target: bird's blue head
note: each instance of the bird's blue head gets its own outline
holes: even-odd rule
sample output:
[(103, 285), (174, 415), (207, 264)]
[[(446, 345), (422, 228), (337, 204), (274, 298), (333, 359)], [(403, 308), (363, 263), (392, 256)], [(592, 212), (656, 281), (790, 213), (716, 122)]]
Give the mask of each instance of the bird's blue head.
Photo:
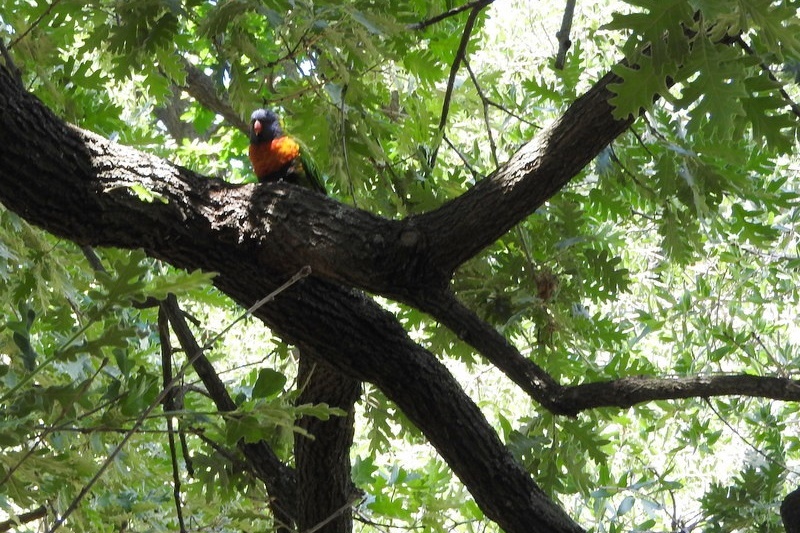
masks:
[(283, 135), (278, 116), (274, 111), (267, 109), (258, 109), (251, 114), (250, 129), (250, 143), (255, 144), (270, 142), (274, 139), (282, 137)]

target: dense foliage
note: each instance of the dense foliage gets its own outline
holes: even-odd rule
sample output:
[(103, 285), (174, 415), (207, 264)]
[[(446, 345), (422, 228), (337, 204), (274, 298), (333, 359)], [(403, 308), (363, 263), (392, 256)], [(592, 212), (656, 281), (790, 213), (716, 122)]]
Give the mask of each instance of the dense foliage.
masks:
[[(797, 2), (698, 0), (603, 2), (577, 6), (564, 69), (554, 68), (563, 7), (521, 2), (478, 2), (442, 18), (452, 2), (167, 1), (6, 1), (0, 11), (0, 35), (27, 88), (67, 122), (206, 174), (237, 183), (250, 181), (245, 120), (253, 108), (269, 105), (282, 111), (287, 129), (311, 146), (333, 198), (393, 220), (425, 212), (457, 197), (504, 162), (610, 70), (622, 77), (612, 100), (617, 117), (638, 116), (631, 127), (545, 205), (456, 272), (452, 286), (460, 298), (562, 384), (577, 384), (635, 376), (683, 377), (728, 374), (795, 377), (800, 358), (798, 274), (800, 270), (798, 158), (800, 27)], [(44, 530), (75, 503), (67, 522), (73, 531), (175, 531), (180, 508), (189, 531), (255, 531), (272, 525), (269, 496), (236, 455), (236, 441), (265, 441), (289, 465), (299, 417), (335, 418), (343, 413), (324, 404), (298, 404), (297, 351), (268, 332), (210, 285), (211, 274), (182, 272), (135, 251), (84, 248), (54, 237), (4, 209), (0, 214), (0, 294), (4, 312), (0, 346), (0, 509), (10, 517), (45, 506)], [(778, 508), (783, 497), (797, 486), (800, 444), (797, 403), (748, 396), (696, 397), (586, 410), (573, 418), (554, 415), (533, 401), (449, 330), (415, 308), (385, 300), (411, 336), (446, 361), (527, 472), (583, 526), (596, 531), (782, 531)], [(366, 383), (358, 405), (352, 479), (365, 495), (355, 503), (356, 530), (483, 531), (494, 527), (420, 433), (381, 391)], [(178, 351), (167, 355), (182, 393), (170, 416), (155, 408), (163, 398), (163, 336), (155, 301), (175, 293), (236, 403), (237, 412), (219, 413)], [(135, 191), (146, 201), (159, 202), (143, 187)], [(18, 529), (37, 532), (38, 521)]]

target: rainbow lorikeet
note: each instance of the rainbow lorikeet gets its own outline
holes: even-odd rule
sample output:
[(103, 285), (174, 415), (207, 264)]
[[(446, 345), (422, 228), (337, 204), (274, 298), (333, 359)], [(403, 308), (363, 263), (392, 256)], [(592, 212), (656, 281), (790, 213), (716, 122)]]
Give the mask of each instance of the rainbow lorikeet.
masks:
[(316, 167), (306, 151), (296, 139), (284, 134), (277, 115), (274, 111), (266, 109), (258, 109), (251, 114), (249, 157), (258, 180), (262, 182), (271, 182), (283, 180), (296, 184), (327, 194), (324, 184)]

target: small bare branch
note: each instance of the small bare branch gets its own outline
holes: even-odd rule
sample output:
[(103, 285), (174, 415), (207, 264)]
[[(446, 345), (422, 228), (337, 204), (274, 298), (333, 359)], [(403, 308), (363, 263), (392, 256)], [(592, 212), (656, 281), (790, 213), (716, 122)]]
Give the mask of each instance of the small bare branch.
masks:
[[(462, 60), (466, 57), (466, 51), (474, 25), (480, 10), (489, 3), (485, 2), (479, 2), (473, 7), (465, 24), (460, 43), (455, 55), (451, 68), (443, 102), (442, 111), (438, 128), (440, 132), (444, 132), (447, 121), (448, 114), (456, 77)], [(429, 169), (434, 169), (438, 153), (438, 142), (429, 160)]]
[(559, 43), (559, 48), (555, 62), (555, 68), (559, 70), (563, 70), (567, 52), (571, 46), (570, 33), (573, 19), (576, 0), (567, 0), (566, 3), (561, 28), (556, 34), (557, 39)]
[(438, 15), (424, 21), (409, 25), (407, 29), (420, 30), (439, 22), (445, 19), (456, 15), (464, 11), (475, 8), (481, 8), (493, 2), (495, 0), (474, 0), (463, 5), (446, 11)]
[(0, 523), (0, 533), (3, 532), (9, 531), (13, 528), (16, 528), (24, 524), (43, 518), (47, 515), (47, 510), (45, 506), (41, 505), (34, 510), (22, 513), (11, 519), (1, 522)]
[(796, 473), (798, 472), (790, 468), (783, 462), (777, 460), (758, 447), (750, 440), (743, 435), (733, 426), (730, 423), (711, 402), (708, 398), (704, 398), (705, 402), (708, 406), (724, 425), (742, 441), (747, 446), (757, 454), (763, 457), (767, 462), (777, 464), (782, 470)]
[(484, 176), (474, 168), (466, 157), (450, 140), (445, 134), (443, 140), (458, 156), (473, 176), (474, 181), (477, 181)]
[(49, 15), (52, 11), (62, 0), (54, 0), (34, 21), (30, 26), (26, 29), (15, 39), (9, 44), (8, 48), (11, 49), (12, 48), (23, 39), (35, 28), (41, 23), (43, 19)]
[(455, 295), (447, 290), (425, 302), (414, 302), (424, 311), (431, 314), (434, 318), (449, 328), (461, 339), (475, 348), (531, 397), (555, 413), (564, 414), (552, 400), (558, 397), (562, 387), (544, 370), (532, 361), (522, 356), (518, 350), (500, 333), (457, 299)]
[(221, 115), (231, 124), (241, 131), (246, 133), (249, 127), (246, 121), (235, 111), (226, 98), (221, 97), (218, 92), (213, 80), (198, 67), (189, 62), (187, 59), (180, 58), (187, 75), (183, 89), (203, 106), (212, 111)]
[(496, 143), (489, 120), (489, 107), (488, 100), (483, 91), (466, 57), (465, 57), (463, 61), (473, 84), (477, 91), (482, 103), (484, 120), (488, 139), (490, 144), (490, 148), (493, 161), (495, 168), (499, 166)]
[(180, 532), (185, 533), (186, 529), (183, 515), (181, 497), (181, 484), (180, 473), (178, 465), (174, 434), (173, 419), (170, 413), (176, 411), (175, 398), (175, 389), (173, 385), (172, 366), (172, 348), (170, 339), (168, 318), (162, 305), (158, 313), (158, 328), (162, 360), (163, 387), (167, 394), (164, 399), (163, 403), (165, 414), (170, 455), (172, 467), (173, 483), (173, 493)]

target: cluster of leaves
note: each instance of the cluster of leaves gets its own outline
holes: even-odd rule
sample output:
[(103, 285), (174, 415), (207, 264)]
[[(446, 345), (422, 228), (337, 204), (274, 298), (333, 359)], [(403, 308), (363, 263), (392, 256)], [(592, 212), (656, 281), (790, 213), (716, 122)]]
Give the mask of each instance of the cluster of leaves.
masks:
[[(2, 254), (7, 261), (0, 277), (0, 292), (10, 314), (5, 317), (0, 378), (0, 440), (4, 449), (0, 463), (3, 491), (3, 508), (10, 511), (47, 502), (68, 504), (97, 470), (93, 455), (105, 456), (142, 411), (155, 399), (160, 387), (160, 374), (152, 359), (158, 340), (145, 311), (132, 310), (131, 303), (151, 297), (164, 297), (166, 293), (193, 290), (207, 283), (208, 275), (163, 272), (152, 276), (153, 263), (142, 254), (110, 251), (105, 256), (106, 272), (93, 272), (76, 247), (50, 238), (4, 210), (0, 215), (0, 225), (3, 229)], [(163, 461), (146, 459), (161, 455), (144, 434), (120, 457), (118, 467), (104, 479), (104, 492), (76, 519), (75, 528), (92, 530), (99, 519), (118, 524), (157, 515), (162, 504), (170, 498), (169, 491), (153, 486), (143, 493), (131, 490), (124, 470), (145, 465), (144, 475), (162, 476), (170, 473)]]

